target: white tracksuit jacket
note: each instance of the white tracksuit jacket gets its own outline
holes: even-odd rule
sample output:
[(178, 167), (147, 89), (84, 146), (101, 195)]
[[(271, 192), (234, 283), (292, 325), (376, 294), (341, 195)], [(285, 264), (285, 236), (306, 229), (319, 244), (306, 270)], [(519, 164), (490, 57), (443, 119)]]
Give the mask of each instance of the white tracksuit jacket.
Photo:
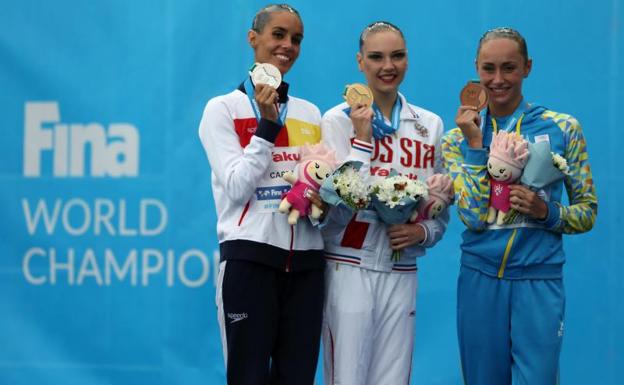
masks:
[[(360, 174), (373, 180), (381, 179), (393, 169), (413, 179), (424, 180), (435, 173), (442, 173), (440, 141), (444, 130), (442, 120), (436, 114), (408, 103), (403, 95), (399, 94), (402, 104), (399, 129), (395, 133), (380, 140), (374, 140), (372, 145), (353, 140), (355, 134), (350, 118), (344, 111), (348, 106), (345, 102), (324, 113), (321, 123), (323, 142), (335, 150), (339, 163), (351, 160), (355, 160), (363, 162)], [(358, 211), (353, 219), (349, 210), (332, 209), (328, 214), (323, 230), (327, 260), (378, 271), (415, 272), (417, 268), (416, 258), (425, 254), (425, 249), (433, 246), (441, 239), (448, 222), (448, 210), (437, 219), (420, 222), (426, 228), (426, 239), (420, 244), (403, 249), (399, 262), (393, 262), (391, 258), (392, 251), (386, 231), (387, 226), (380, 222), (375, 212), (371, 210)]]
[[(248, 97), (241, 87), (231, 93), (213, 98), (206, 105), (199, 129), (199, 135), (210, 163), (212, 174), (212, 186), (218, 218), (217, 229), (219, 243), (233, 245), (247, 244), (243, 249), (254, 251), (246, 259), (261, 258), (263, 263), (279, 266), (284, 263), (270, 260), (271, 256), (255, 248), (255, 242), (286, 250), (303, 251), (312, 250), (318, 251), (323, 249), (323, 241), (320, 232), (312, 226), (309, 220), (300, 220), (292, 228), (287, 222), (286, 215), (277, 211), (282, 193), (291, 187), (282, 178), (283, 172), (294, 169), (299, 158), (300, 146), (307, 143), (312, 144), (320, 141), (320, 112), (316, 106), (302, 99), (288, 95), (286, 126), (275, 136), (278, 128), (265, 129), (275, 123), (262, 119), (258, 123)], [(301, 257), (299, 261), (286, 261), (285, 269), (289, 271), (291, 262), (303, 268), (310, 262)], [(288, 86), (283, 94), (285, 100)]]

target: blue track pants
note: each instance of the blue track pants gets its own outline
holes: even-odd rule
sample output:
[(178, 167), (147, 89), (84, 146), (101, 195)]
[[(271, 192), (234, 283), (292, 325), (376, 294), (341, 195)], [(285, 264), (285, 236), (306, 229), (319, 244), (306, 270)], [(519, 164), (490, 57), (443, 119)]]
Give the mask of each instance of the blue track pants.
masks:
[(466, 385), (508, 385), (512, 384), (517, 385), (557, 385), (559, 381), (559, 357), (562, 343), (565, 302), (563, 283), (561, 279), (499, 279), (469, 268), (462, 266), (458, 281), (457, 317), (459, 342), (463, 376)]

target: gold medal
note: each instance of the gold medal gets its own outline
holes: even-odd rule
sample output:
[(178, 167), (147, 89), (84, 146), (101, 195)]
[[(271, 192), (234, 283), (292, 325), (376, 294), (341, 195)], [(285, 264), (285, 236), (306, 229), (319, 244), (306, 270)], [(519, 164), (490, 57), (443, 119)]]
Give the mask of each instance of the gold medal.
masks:
[(460, 94), (460, 99), (461, 105), (471, 106), (475, 107), (479, 111), (480, 111), (487, 106), (488, 100), (488, 94), (487, 90), (484, 86), (477, 82), (469, 81), (466, 85), (462, 90)]
[(355, 83), (346, 86), (344, 91), (343, 96), (347, 104), (353, 109), (356, 105), (366, 105), (367, 107), (371, 107), (373, 103), (373, 95), (371, 89), (366, 85), (359, 83)]

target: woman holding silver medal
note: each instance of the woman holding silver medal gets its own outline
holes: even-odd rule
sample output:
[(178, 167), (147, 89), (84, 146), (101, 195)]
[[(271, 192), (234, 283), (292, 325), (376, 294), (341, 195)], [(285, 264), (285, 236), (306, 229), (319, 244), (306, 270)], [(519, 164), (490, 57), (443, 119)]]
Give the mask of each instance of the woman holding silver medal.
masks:
[[(581, 125), (570, 115), (558, 113), (525, 101), (522, 94), (522, 82), (531, 73), (532, 61), (528, 55), (526, 41), (518, 32), (510, 28), (496, 28), (485, 33), (479, 41), (476, 64), (482, 91), (464, 91), (462, 96), (481, 93), (480, 98), (463, 98), (456, 117), (458, 127), (445, 134), (443, 141), (443, 153), (445, 165), (454, 181), (459, 216), (467, 228), (463, 234), (461, 266), (458, 282), (457, 325), (464, 383), (470, 385), (550, 385), (559, 383), (559, 357), (564, 329), (565, 296), (562, 277), (565, 258), (562, 245), (562, 235), (589, 231), (593, 226), (597, 210), (597, 200)], [(529, 158), (521, 180), (532, 188), (517, 184), (510, 186), (510, 207), (521, 215), (506, 224), (488, 224), (487, 217), (490, 198), (490, 185), (487, 167), (488, 149), (494, 134), (499, 130), (518, 133), (529, 142)], [(554, 153), (566, 159), (568, 170), (542, 187), (532, 184), (527, 176), (531, 163), (538, 159), (537, 147), (546, 148), (545, 162), (538, 169), (553, 168)], [(562, 198), (564, 185), (569, 197), (569, 205), (563, 205)], [(478, 89), (479, 85), (471, 84), (469, 88)]]
[(301, 145), (320, 141), (320, 113), (317, 107), (307, 101), (288, 95), (288, 84), (281, 81), (298, 57), (303, 36), (303, 24), (298, 12), (288, 5), (268, 5), (257, 13), (248, 34), (248, 41), (254, 52), (256, 64), (247, 79), (234, 92), (213, 98), (207, 103), (200, 125), (199, 134), (209, 160), (212, 172), (212, 186), (218, 217), (217, 229), (221, 256), (216, 298), (227, 373), (227, 384), (313, 384), (317, 364), (321, 329), (324, 274), (323, 242), (320, 231), (312, 226), (309, 220), (299, 220), (296, 225), (290, 226), (285, 215), (277, 212), (282, 193), (290, 187), (281, 177), (285, 171), (294, 169)]
[[(445, 211), (439, 218), (416, 223), (389, 225), (383, 224), (372, 210), (361, 210), (355, 213), (332, 206), (327, 215), (323, 229), (327, 262), (326, 277), (326, 293), (323, 328), (324, 372), (325, 384), (360, 385), (393, 385), (409, 383), (414, 336), (417, 281), (415, 260), (442, 238), (449, 217)], [(361, 34), (357, 62), (369, 85), (350, 85), (345, 92), (347, 102), (330, 109), (323, 117), (321, 125), (324, 144), (336, 150), (338, 162), (357, 161), (362, 163), (359, 173), (367, 184), (385, 177), (393, 168), (404, 175), (423, 180), (442, 169), (439, 154), (443, 125), (441, 119), (433, 113), (409, 103), (398, 91), (406, 73), (408, 61), (405, 40), (399, 28), (385, 21), (371, 23)], [(393, 250), (402, 250), (399, 262), (392, 259)]]

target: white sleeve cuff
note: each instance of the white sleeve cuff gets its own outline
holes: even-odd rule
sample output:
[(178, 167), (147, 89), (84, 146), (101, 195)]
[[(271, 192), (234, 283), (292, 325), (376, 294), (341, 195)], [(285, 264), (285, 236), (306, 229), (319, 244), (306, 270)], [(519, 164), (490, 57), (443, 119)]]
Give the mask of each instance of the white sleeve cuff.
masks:
[(424, 237), (422, 241), (417, 244), (423, 246), (424, 246), (428, 240), (429, 236), (429, 231), (427, 227), (421, 223), (417, 223), (417, 225), (421, 226), (423, 228), (425, 236)]
[(373, 144), (365, 141), (361, 141), (353, 138), (351, 146), (350, 157), (349, 155), (350, 160), (355, 160), (360, 161), (363, 163), (369, 163), (373, 152), (374, 147)]

